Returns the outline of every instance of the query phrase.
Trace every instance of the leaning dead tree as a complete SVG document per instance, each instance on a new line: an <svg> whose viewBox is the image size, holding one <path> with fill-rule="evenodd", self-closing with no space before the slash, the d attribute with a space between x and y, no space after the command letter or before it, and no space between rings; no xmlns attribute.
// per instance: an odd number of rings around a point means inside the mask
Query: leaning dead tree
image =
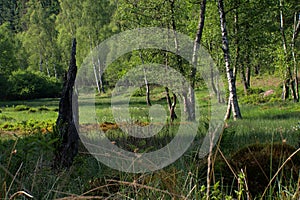
<svg viewBox="0 0 300 200"><path fill-rule="evenodd" d="M76 123L78 126L78 111L77 104L78 106L77 97L73 97L74 85L77 71L76 60L75 55L76 57L76 39L73 39L72 44L71 56L68 71L65 78L62 94L59 104L59 110L58 117L56 122L57 130L59 133L60 137L58 149L56 149L54 164L54 168L60 168L65 167L67 168L71 166L74 158L78 152L78 142L79 138L78 133L76 127Z"/></svg>

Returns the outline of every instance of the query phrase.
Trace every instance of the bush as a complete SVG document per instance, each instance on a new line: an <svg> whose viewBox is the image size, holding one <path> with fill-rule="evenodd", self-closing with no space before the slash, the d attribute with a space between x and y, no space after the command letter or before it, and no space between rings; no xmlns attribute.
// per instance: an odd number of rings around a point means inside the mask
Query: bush
<svg viewBox="0 0 300 200"><path fill-rule="evenodd" d="M23 111L28 110L31 108L29 106L23 105L18 105L14 108L16 112L17 111Z"/></svg>
<svg viewBox="0 0 300 200"><path fill-rule="evenodd" d="M248 94L260 94L264 92L265 91L261 88L249 88L248 90Z"/></svg>
<svg viewBox="0 0 300 200"><path fill-rule="evenodd" d="M6 99L24 100L28 99L43 98L50 98L57 97L60 95L62 84L57 79L47 76L40 72L35 72L27 70L19 70L14 72L9 76L8 81L8 85Z"/></svg>
<svg viewBox="0 0 300 200"><path fill-rule="evenodd" d="M45 106L42 106L37 109L40 111L49 111L50 109L49 108Z"/></svg>
<svg viewBox="0 0 300 200"><path fill-rule="evenodd" d="M33 113L37 112L38 110L35 108L30 108L28 111L28 112Z"/></svg>
<svg viewBox="0 0 300 200"><path fill-rule="evenodd" d="M263 103L265 102L263 98L261 98L263 97L256 94L252 94L250 95L245 96L241 98L240 99L240 103L243 104L252 104L257 105L255 104Z"/></svg>
<svg viewBox="0 0 300 200"><path fill-rule="evenodd" d="M5 121L14 121L14 118L9 116L3 115L1 115L0 118L0 120Z"/></svg>
<svg viewBox="0 0 300 200"><path fill-rule="evenodd" d="M0 74L0 92L1 90L0 95L0 99L4 99L6 97L8 89L8 84L9 86L8 81L8 77L2 74Z"/></svg>

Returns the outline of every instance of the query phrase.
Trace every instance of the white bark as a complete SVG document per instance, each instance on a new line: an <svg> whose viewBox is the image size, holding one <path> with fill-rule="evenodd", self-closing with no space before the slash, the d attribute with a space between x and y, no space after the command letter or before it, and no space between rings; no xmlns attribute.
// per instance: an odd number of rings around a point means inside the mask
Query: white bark
<svg viewBox="0 0 300 200"><path fill-rule="evenodd" d="M198 59L197 55L200 45L202 35L204 26L205 18L206 4L206 0L202 0L200 8L199 19L198 25L197 28L197 32L195 37L193 50L192 61L192 67L190 75L191 84L188 89L188 94L189 98L188 101L189 110L188 117L189 120L195 120L195 96L194 91L195 83L195 79L197 68L197 63Z"/></svg>
<svg viewBox="0 0 300 200"><path fill-rule="evenodd" d="M228 107L228 111L232 110L234 120L242 118L237 98L235 80L233 71L230 65L230 61L229 46L227 35L226 24L224 8L223 0L218 0L218 6L220 18L220 23L222 35L222 47L224 55L225 65L227 78L228 80L229 98ZM227 112L225 117L226 120L230 117L229 112Z"/></svg>

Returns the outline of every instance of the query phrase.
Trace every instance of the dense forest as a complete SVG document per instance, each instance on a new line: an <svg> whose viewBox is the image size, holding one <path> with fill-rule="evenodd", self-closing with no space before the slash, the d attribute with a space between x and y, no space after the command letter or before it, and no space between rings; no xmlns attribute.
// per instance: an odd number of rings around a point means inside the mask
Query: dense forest
<svg viewBox="0 0 300 200"><path fill-rule="evenodd" d="M1 38L0 45L1 99L26 99L31 98L57 96L61 80L68 65L72 37L76 37L78 42L77 59L77 66L81 64L90 51L108 37L122 31L139 27L157 27L170 28L195 38L201 9L199 1L177 1L173 0L165 1L106 0L102 1L90 0L86 1L32 0L20 0L6 1L2 0L0 7L0 30ZM243 82L245 95L251 93L251 77L260 74L275 74L281 78L283 91L282 95L283 99L293 98L297 102L299 98L297 78L299 55L299 43L297 37L299 33L300 7L299 2L295 0L266 1L236 0L224 1L224 11L226 15L227 30L231 60L230 60L235 76ZM204 28L200 44L207 49L217 64L221 72L225 72L219 14L216 1L206 1L206 7ZM118 69L117 63L112 70L105 73L103 79L103 87L112 87L118 78L123 75L127 69ZM131 55L118 62L127 62L129 66L137 60L138 56ZM154 58L148 55L145 59Z"/></svg>

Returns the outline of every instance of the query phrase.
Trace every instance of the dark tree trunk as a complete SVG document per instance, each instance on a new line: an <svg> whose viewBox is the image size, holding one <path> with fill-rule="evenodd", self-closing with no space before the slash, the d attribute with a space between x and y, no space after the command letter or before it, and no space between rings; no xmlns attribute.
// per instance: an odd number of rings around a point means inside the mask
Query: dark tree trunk
<svg viewBox="0 0 300 200"><path fill-rule="evenodd" d="M228 107L227 111L233 110L232 111L234 120L239 119L243 118L242 117L239 106L236 91L236 83L233 72L232 68L230 66L230 62L229 45L227 35L226 24L224 8L223 0L218 0L218 6L220 18L220 23L222 35L222 48L224 55L225 65L228 82L229 92L229 98ZM227 112L225 117L227 120L230 116L227 114L231 112Z"/></svg>
<svg viewBox="0 0 300 200"><path fill-rule="evenodd" d="M246 68L246 83L248 90L250 88L250 84L251 74L251 66L250 68L249 63Z"/></svg>
<svg viewBox="0 0 300 200"><path fill-rule="evenodd" d="M78 108L77 95L73 95L74 90L74 86L77 70L75 54L76 56L76 39L73 39L72 44L71 57L69 67L64 84L62 95L59 104L59 110L58 117L56 123L57 129L60 135L60 145L56 151L54 163L54 168L60 168L65 167L67 168L71 166L74 158L78 152L78 142L79 138L76 126L78 126Z"/></svg>
<svg viewBox="0 0 300 200"><path fill-rule="evenodd" d="M146 90L146 102L148 106L149 106L153 105L151 104L150 95L150 88L147 78L146 74L146 70L147 69L143 68L144 77L144 81ZM139 55L142 62L142 64L144 64L144 60L141 52L139 52Z"/></svg>
<svg viewBox="0 0 300 200"><path fill-rule="evenodd" d="M175 112L176 103L177 99L176 95L173 93L173 103L171 104L170 111L170 117L172 123L177 117L176 113Z"/></svg>
<svg viewBox="0 0 300 200"><path fill-rule="evenodd" d="M239 67L240 69L240 70L243 86L244 90L244 94L247 95L248 91L248 86L246 78L245 67L241 62L240 64L240 51L239 30L240 32L239 23L239 19L238 6L236 5L234 20L234 24L235 42L236 51L235 54L235 59L233 73L234 78L236 81L236 77L237 73Z"/></svg>
<svg viewBox="0 0 300 200"><path fill-rule="evenodd" d="M237 5L234 6L236 6L234 18L234 26L235 42L234 40L235 44L236 50L234 66L233 75L234 73L234 77L236 80L237 70L238 72L238 67L240 64L240 53L239 36L239 16L238 9Z"/></svg>
<svg viewBox="0 0 300 200"><path fill-rule="evenodd" d="M170 119L172 123L175 120L173 119L177 119L177 114L176 116L175 110L177 98L175 94L173 92L173 104L170 97L170 96L168 87L165 87L166 97L168 106L170 113Z"/></svg>
<svg viewBox="0 0 300 200"><path fill-rule="evenodd" d="M179 67L180 73L184 74L184 71L182 65L183 60L182 59L179 55L179 44L177 34L176 32L177 30L175 19L175 0L170 0L171 19L171 23L173 31L174 31L174 40L177 57L177 66ZM176 116L175 110L177 98L174 92L173 95L173 104L171 101L170 94L169 96L169 91L168 87L165 87L167 101L170 113L170 119L172 123L175 120L173 119L177 119L177 114ZM184 112L189 111L189 109L187 109L187 105L185 101L184 102ZM167 53L166 54L166 68L167 66L168 60ZM187 98L186 99L187 101Z"/></svg>
<svg viewBox="0 0 300 200"><path fill-rule="evenodd" d="M43 58L41 52L40 54L39 57L40 55L39 62L39 69L41 73L43 70Z"/></svg>
<svg viewBox="0 0 300 200"><path fill-rule="evenodd" d="M244 94L247 95L249 87L248 88L247 75L246 74L244 65L241 65L241 74L244 91Z"/></svg>
<svg viewBox="0 0 300 200"><path fill-rule="evenodd" d="M169 110L171 108L172 102L171 104L171 99L169 94L169 90L168 87L165 87L166 97L167 102Z"/></svg>

